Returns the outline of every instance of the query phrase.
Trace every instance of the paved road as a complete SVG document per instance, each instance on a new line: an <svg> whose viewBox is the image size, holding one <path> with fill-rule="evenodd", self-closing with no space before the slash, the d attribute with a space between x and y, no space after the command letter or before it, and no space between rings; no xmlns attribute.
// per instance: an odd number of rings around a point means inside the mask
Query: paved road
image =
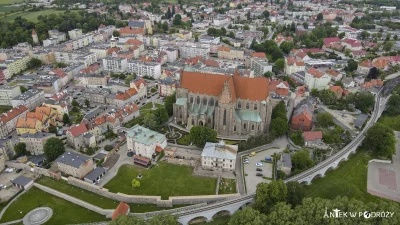
<svg viewBox="0 0 400 225"><path fill-rule="evenodd" d="M100 182L98 185L102 187L116 175L120 166L126 164L133 164L130 157L129 159L127 156L128 148L127 150L127 145L126 143L120 147L118 153L113 153L115 154L119 154L120 156L114 166L106 172L106 174L102 177Z"/></svg>

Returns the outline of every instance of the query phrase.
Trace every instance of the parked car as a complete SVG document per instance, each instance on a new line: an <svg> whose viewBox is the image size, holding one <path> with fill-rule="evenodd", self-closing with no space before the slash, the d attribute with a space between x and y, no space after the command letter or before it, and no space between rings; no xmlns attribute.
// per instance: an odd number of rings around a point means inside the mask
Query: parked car
<svg viewBox="0 0 400 225"><path fill-rule="evenodd" d="M262 177L264 175L261 173L256 173L256 176Z"/></svg>
<svg viewBox="0 0 400 225"><path fill-rule="evenodd" d="M243 164L249 164L249 161L243 161Z"/></svg>
<svg viewBox="0 0 400 225"><path fill-rule="evenodd" d="M262 169L260 168L256 168L256 171L262 171Z"/></svg>
<svg viewBox="0 0 400 225"><path fill-rule="evenodd" d="M20 169L16 170L16 173L20 173L22 170L23 169Z"/></svg>
<svg viewBox="0 0 400 225"><path fill-rule="evenodd" d="M257 162L256 165L258 167L262 167L263 165L263 163L259 162Z"/></svg>
<svg viewBox="0 0 400 225"><path fill-rule="evenodd" d="M256 155L256 152L253 152L249 153L249 156L252 157Z"/></svg>
<svg viewBox="0 0 400 225"><path fill-rule="evenodd" d="M265 160L268 161L272 161L272 158L270 157L265 157Z"/></svg>

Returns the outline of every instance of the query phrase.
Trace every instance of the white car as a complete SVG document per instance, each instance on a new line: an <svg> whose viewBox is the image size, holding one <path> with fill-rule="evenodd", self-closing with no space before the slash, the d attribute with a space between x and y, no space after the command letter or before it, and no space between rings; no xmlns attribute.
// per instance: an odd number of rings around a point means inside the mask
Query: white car
<svg viewBox="0 0 400 225"><path fill-rule="evenodd" d="M256 165L258 167L262 167L264 165L260 162L257 162Z"/></svg>

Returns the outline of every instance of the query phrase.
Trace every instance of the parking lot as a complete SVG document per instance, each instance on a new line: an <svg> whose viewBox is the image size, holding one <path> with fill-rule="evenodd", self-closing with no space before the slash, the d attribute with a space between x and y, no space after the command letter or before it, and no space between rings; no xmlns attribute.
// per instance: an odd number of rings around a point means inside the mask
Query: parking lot
<svg viewBox="0 0 400 225"><path fill-rule="evenodd" d="M6 201L16 194L20 189L17 188L12 185L11 180L12 179L14 179L22 175L33 178L33 173L28 172L24 170L23 169L20 173L16 173L16 170L12 171L14 172L8 173L4 171L1 173L0 174L0 184L1 184L8 186L4 189L1 189L0 192L0 202Z"/></svg>
<svg viewBox="0 0 400 225"><path fill-rule="evenodd" d="M265 177L273 179L272 178L273 165L271 160L271 163L263 162L262 163L261 160L265 161L265 157L270 157L272 159L272 155L275 153L281 152L285 149L281 149L273 148L272 149L268 149L263 151L257 152L255 156L251 157L250 156L246 156L249 160L249 164L243 164L244 168L245 180L246 185L247 193L252 193L256 191L256 188L257 184L263 182L268 183L271 181L268 179L262 178ZM262 166L256 166L256 162L261 162ZM257 171L256 171L257 168L261 168L263 172ZM256 176L257 173L261 173L264 175L262 176Z"/></svg>

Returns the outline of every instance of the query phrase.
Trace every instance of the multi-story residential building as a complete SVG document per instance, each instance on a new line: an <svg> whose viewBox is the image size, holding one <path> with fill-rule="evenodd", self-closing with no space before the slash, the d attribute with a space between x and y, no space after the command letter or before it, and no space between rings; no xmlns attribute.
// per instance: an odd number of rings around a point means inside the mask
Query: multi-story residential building
<svg viewBox="0 0 400 225"><path fill-rule="evenodd" d="M20 118L25 118L28 111L29 111L28 108L23 105L20 105L0 115L0 138L4 138L5 137L16 129L17 120Z"/></svg>
<svg viewBox="0 0 400 225"><path fill-rule="evenodd" d="M312 99L313 98L309 98L301 101L298 105L293 112L292 118L291 121L291 127L292 129L297 130L309 131L312 129L313 123L313 118L315 107L316 100Z"/></svg>
<svg viewBox="0 0 400 225"><path fill-rule="evenodd" d="M64 114L68 114L69 113L68 108L68 101L56 101L52 99L47 99L42 105L50 108L54 110L55 110L56 114L55 119L60 122L64 120L63 119Z"/></svg>
<svg viewBox="0 0 400 225"><path fill-rule="evenodd" d="M66 35L64 32L61 32L57 30L53 29L54 30L49 30L48 32L50 37L53 38L54 38L58 39L58 43L64 41L66 41L67 40Z"/></svg>
<svg viewBox="0 0 400 225"><path fill-rule="evenodd" d="M84 178L84 177L94 169L94 164L93 159L87 156L74 152L66 152L60 156L55 160L58 170L62 172L64 174L76 177L80 179Z"/></svg>
<svg viewBox="0 0 400 225"><path fill-rule="evenodd" d="M256 57L252 57L251 59L250 57L250 68L253 72L254 70L254 76L259 77L259 76L263 76L266 72L272 72L272 65L269 65L267 59L264 59Z"/></svg>
<svg viewBox="0 0 400 225"><path fill-rule="evenodd" d="M21 94L16 97L14 97L11 101L13 107L16 107L20 105L25 105L30 111L34 109L38 106L42 105L45 101L44 91L39 89L29 89L29 90Z"/></svg>
<svg viewBox="0 0 400 225"><path fill-rule="evenodd" d="M167 62L175 62L178 58L178 49L174 47L168 46L169 45L165 46L161 46L160 49L161 52L165 52L167 55Z"/></svg>
<svg viewBox="0 0 400 225"><path fill-rule="evenodd" d="M223 140L217 143L206 142L205 146L201 154L201 165L203 169L209 169L219 171L234 171L235 169L236 160L238 149L238 145L227 145Z"/></svg>
<svg viewBox="0 0 400 225"><path fill-rule="evenodd" d="M244 50L242 49L233 49L235 48L221 46L221 47L218 48L218 58L233 60L244 60Z"/></svg>
<svg viewBox="0 0 400 225"><path fill-rule="evenodd" d="M176 88L180 87L179 86L179 82L176 80L172 79L169 77L166 78L161 80L161 81L158 86L158 92L160 96L168 96L172 95L176 92Z"/></svg>
<svg viewBox="0 0 400 225"><path fill-rule="evenodd" d="M176 121L187 125L188 129L194 126L205 126L215 129L219 135L255 135L267 132L270 123L272 108L272 104L269 97L269 79L262 77L252 78L240 76L236 70L233 76L227 75L213 74L184 71L181 76L180 85L176 92L177 100L173 107L173 115Z"/></svg>
<svg viewBox="0 0 400 225"><path fill-rule="evenodd" d="M35 134L38 132L42 132L45 127L44 126L42 122L36 118L30 118L26 117L24 118L18 118L16 126L17 134L20 135L27 133L31 134Z"/></svg>
<svg viewBox="0 0 400 225"><path fill-rule="evenodd" d="M46 142L49 138L56 137L56 135L51 133L47 133L39 132L35 134L31 134L27 133L23 134L19 137L20 142L22 142L26 144L26 150L30 152L33 155L45 154L43 148Z"/></svg>
<svg viewBox="0 0 400 225"><path fill-rule="evenodd" d="M146 76L151 77L155 79L158 79L161 75L161 65L160 63L152 62L146 62L138 60L129 60L128 63L127 71L131 73L135 73L139 76Z"/></svg>
<svg viewBox="0 0 400 225"><path fill-rule="evenodd" d="M215 37L206 35L202 35L204 36L199 37L199 41L200 43L209 44L219 44L220 42L220 37Z"/></svg>
<svg viewBox="0 0 400 225"><path fill-rule="evenodd" d="M27 68L27 64L31 58L29 54L20 54L18 55L13 56L15 57L10 57L3 61L0 61L0 67L2 67L7 68L8 72L8 75L11 76L18 73ZM7 76L6 79L8 79Z"/></svg>
<svg viewBox="0 0 400 225"><path fill-rule="evenodd" d="M130 88L134 88L137 91L138 95L138 99L142 99L146 97L147 97L147 86L146 81L142 78L139 77L130 83Z"/></svg>
<svg viewBox="0 0 400 225"><path fill-rule="evenodd" d="M8 160L14 156L15 154L14 150L13 149L13 145L10 139L0 139L0 154L4 154L1 156L4 157L3 160Z"/></svg>
<svg viewBox="0 0 400 225"><path fill-rule="evenodd" d="M159 133L149 129L141 126L137 124L128 131L127 136L127 145L128 151L133 151L136 155L150 159L165 148L167 144L167 140L164 134Z"/></svg>
<svg viewBox="0 0 400 225"><path fill-rule="evenodd" d="M78 75L74 78L77 82L76 86L90 87L94 88L99 87L104 87L106 86L108 82L108 78L107 74L99 73L100 74L89 73L87 74L80 74Z"/></svg>
<svg viewBox="0 0 400 225"><path fill-rule="evenodd" d="M9 70L5 67L0 67L0 85L4 84L7 78L8 79L12 76L9 74Z"/></svg>
<svg viewBox="0 0 400 225"><path fill-rule="evenodd" d="M38 75L38 77L35 82L35 83L32 87L36 89L40 89L44 91L44 93L45 97L49 97L56 93L60 91L61 85L61 80L58 76L50 75Z"/></svg>
<svg viewBox="0 0 400 225"><path fill-rule="evenodd" d="M343 76L342 73L341 73L338 71L333 69L329 69L324 72L326 73L330 76L332 81L339 81L341 80Z"/></svg>
<svg viewBox="0 0 400 225"><path fill-rule="evenodd" d="M118 92L114 94L111 94L106 97L107 104L110 105L114 105L114 106L119 108L123 106L124 105L129 104L135 102L138 98L138 93L135 88L131 88L124 92Z"/></svg>
<svg viewBox="0 0 400 225"><path fill-rule="evenodd" d="M97 62L97 58L96 53L92 52L79 51L67 50L60 49L54 51L54 55L56 62L60 62L68 64L73 63L83 63L85 67L87 67Z"/></svg>
<svg viewBox="0 0 400 225"><path fill-rule="evenodd" d="M125 72L128 66L128 60L125 58L120 58L115 54L112 55L114 56L108 56L104 58L103 59L103 70L117 73L121 73Z"/></svg>
<svg viewBox="0 0 400 225"><path fill-rule="evenodd" d="M66 132L67 140L67 144L73 148L76 149L81 149L87 146L93 147L96 144L94 139L95 139L94 135L91 134L85 124L82 121L82 123L71 126L69 130Z"/></svg>
<svg viewBox="0 0 400 225"><path fill-rule="evenodd" d="M319 89L317 90L327 89L328 87L329 81L330 83L331 78L329 75L314 68L311 68L307 70L305 74L304 84L311 90L312 89Z"/></svg>
<svg viewBox="0 0 400 225"><path fill-rule="evenodd" d="M205 57L207 57L210 52L210 45L206 44L201 44L185 42L186 43L181 43L178 45L179 49L179 53L180 57L184 59L188 59L194 57L200 56Z"/></svg>
<svg viewBox="0 0 400 225"><path fill-rule="evenodd" d="M110 94L109 90L105 89L96 89L88 88L84 90L83 91L83 96L84 98L89 100L89 102L106 104L106 96Z"/></svg>
<svg viewBox="0 0 400 225"><path fill-rule="evenodd" d="M97 45L93 45L89 47L89 51L95 53L97 58L98 59L102 59L106 57L107 55L108 50L110 46L107 44L95 44Z"/></svg>
<svg viewBox="0 0 400 225"><path fill-rule="evenodd" d="M68 31L69 38L72 40L74 40L80 38L82 35L82 29L76 29Z"/></svg>
<svg viewBox="0 0 400 225"><path fill-rule="evenodd" d="M1 86L0 89L0 105L12 105L11 100L17 96L21 94L20 87L18 86Z"/></svg>
<svg viewBox="0 0 400 225"><path fill-rule="evenodd" d="M51 64L56 62L54 52L50 49L39 49L32 52L32 58L36 58L41 60L44 64Z"/></svg>
<svg viewBox="0 0 400 225"><path fill-rule="evenodd" d="M291 57L287 57L286 59L285 57L285 68L284 70L285 74L291 75L292 74L300 71L304 71L305 69L305 65L303 61L297 60L296 59Z"/></svg>

